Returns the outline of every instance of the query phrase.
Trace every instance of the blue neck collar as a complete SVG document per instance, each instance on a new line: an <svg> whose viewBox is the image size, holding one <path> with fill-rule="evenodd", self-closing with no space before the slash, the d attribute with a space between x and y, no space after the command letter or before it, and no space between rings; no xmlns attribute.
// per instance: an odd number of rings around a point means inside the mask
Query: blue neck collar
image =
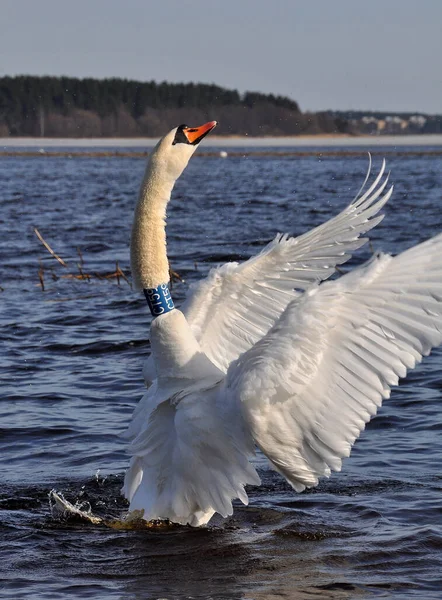
<svg viewBox="0 0 442 600"><path fill-rule="evenodd" d="M144 294L146 298L151 312L154 317L167 313L174 309L174 304L169 291L168 283L164 283L155 288L143 289Z"/></svg>

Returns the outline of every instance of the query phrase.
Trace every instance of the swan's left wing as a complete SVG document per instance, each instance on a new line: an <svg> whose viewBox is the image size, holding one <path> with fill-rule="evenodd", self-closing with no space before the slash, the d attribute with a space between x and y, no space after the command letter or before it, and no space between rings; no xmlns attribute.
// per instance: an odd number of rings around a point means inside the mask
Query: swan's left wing
<svg viewBox="0 0 442 600"><path fill-rule="evenodd" d="M210 272L208 277L194 286L182 309L202 349L217 367L225 372L229 364L266 334L292 300L312 285L331 276L336 266L348 260L353 252L368 240L359 236L377 225L383 217L377 214L390 197L392 188L382 195L386 187L388 178L382 182L385 166L384 162L380 172L368 190L364 192L370 169L359 193L351 204L338 215L322 225L296 238L291 238L286 235L279 235L256 256L242 263L228 263Z"/></svg>
<svg viewBox="0 0 442 600"><path fill-rule="evenodd" d="M319 477L341 469L341 458L349 456L352 445L367 423L390 393L390 388L436 346L442 344L442 234L395 257L380 254L366 265L332 282L325 283L290 304L278 322L263 339L230 366L226 379L224 393L237 402L257 444L280 473L284 475L297 491L316 485Z"/></svg>

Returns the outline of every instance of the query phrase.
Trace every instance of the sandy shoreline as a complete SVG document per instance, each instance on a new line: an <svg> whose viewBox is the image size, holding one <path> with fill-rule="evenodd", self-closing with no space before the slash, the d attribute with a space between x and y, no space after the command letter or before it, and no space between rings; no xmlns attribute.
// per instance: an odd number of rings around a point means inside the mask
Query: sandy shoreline
<svg viewBox="0 0 442 600"><path fill-rule="evenodd" d="M389 136L319 136L275 137L227 137L215 136L209 137L203 142L206 148L214 147L218 148L253 147L359 147L399 146L442 146L442 135L438 134L431 135ZM151 148L158 142L157 138L71 138L67 139L55 138L0 138L0 149L17 148L82 148Z"/></svg>

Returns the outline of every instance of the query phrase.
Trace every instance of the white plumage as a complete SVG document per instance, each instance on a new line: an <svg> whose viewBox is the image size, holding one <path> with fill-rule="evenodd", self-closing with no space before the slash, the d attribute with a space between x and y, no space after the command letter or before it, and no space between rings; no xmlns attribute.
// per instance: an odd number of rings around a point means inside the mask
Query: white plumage
<svg viewBox="0 0 442 600"><path fill-rule="evenodd" d="M296 239L279 234L262 252L242 264L230 263L211 271L206 279L193 287L181 311L173 310L152 320L151 330L152 354L144 370L147 383L153 382L135 411L127 433L132 461L125 480L124 493L130 501L130 510L143 510L145 520L160 518L191 525L205 524L216 511L225 517L232 513L232 498L247 503L246 484L259 484L259 477L249 461L256 444L297 492L317 484L318 478L340 470L342 458L349 455L353 443L401 377L442 341L442 234L395 257L378 254L370 262L335 280L323 283L366 239L359 237L380 222L379 211L391 195L383 165L378 176L366 192L367 177L356 199L340 215ZM176 169L177 153L183 155L183 171L192 152L169 142L177 135L175 129L158 144L162 159L170 152ZM135 274L137 281L149 280L155 254L141 261L138 256L132 262L147 272ZM165 247L155 249L164 263ZM155 206L155 198L151 198L144 205ZM156 182L161 179L161 172L155 172ZM141 239L142 231L137 230L135 239Z"/></svg>

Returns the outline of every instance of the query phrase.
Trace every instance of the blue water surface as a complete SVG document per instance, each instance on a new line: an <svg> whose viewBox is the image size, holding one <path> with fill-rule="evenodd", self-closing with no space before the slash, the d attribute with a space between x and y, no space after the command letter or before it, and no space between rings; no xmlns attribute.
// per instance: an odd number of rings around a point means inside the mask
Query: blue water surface
<svg viewBox="0 0 442 600"><path fill-rule="evenodd" d="M310 491L297 495L258 455L257 462L263 486L249 489L250 506L237 505L234 516L198 530L128 531L80 522L57 522L51 517L47 493L55 487L72 502L88 502L95 513L116 518L127 508L119 492L128 460L121 434L143 392L142 363L149 354L149 315L144 298L133 290L124 278L109 277L119 268L129 277L128 242L134 205L146 160L129 157L92 158L75 154L70 157L2 157L0 163L0 320L2 347L0 358L0 466L2 486L0 497L0 599L31 598L36 600L66 598L134 599L159 598L294 598L442 598L442 352L438 349L402 382L364 432L342 470ZM366 174L367 154L348 156L195 156L176 186L170 207L167 234L171 267L184 279L173 286L174 303L181 305L189 284L205 275L214 264L251 257L279 231L297 235L335 215L349 203ZM406 148L388 158L395 190L385 210L385 219L371 234L373 249L397 253L442 230L442 163L439 155L409 153ZM35 237L34 226L68 266L60 265ZM369 258L372 250L366 245L351 263L357 264ZM89 273L90 280L72 277Z"/></svg>

